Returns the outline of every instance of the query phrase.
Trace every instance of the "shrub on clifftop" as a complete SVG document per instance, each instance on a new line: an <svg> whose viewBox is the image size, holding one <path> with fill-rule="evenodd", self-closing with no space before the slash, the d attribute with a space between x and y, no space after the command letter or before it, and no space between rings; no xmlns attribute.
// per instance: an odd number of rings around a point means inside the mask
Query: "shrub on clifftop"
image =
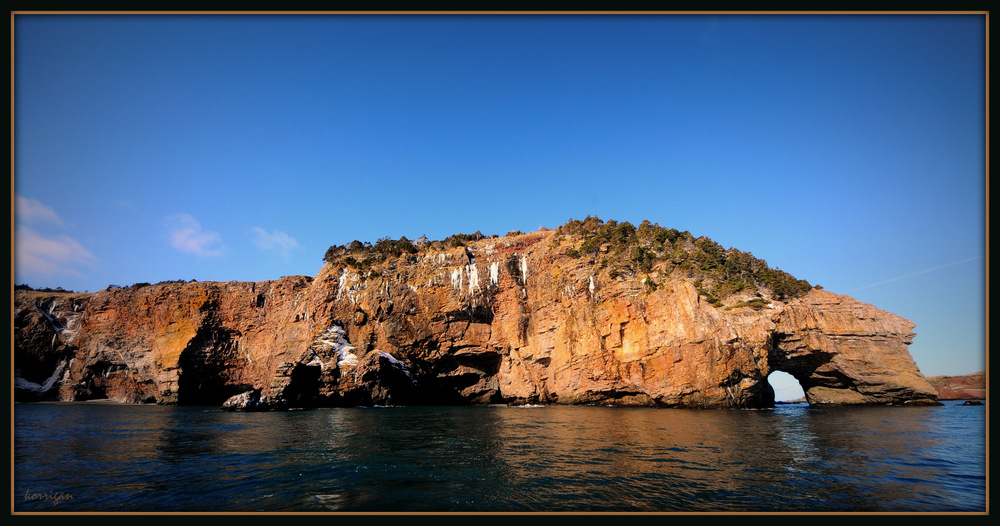
<svg viewBox="0 0 1000 526"><path fill-rule="evenodd" d="M699 276L707 284L698 288L709 303L719 306L724 298L744 290L763 287L771 291L777 300L800 296L813 287L804 280L799 280L780 270L768 268L765 261L736 249L726 249L706 236L695 238L690 232L662 227L645 219L638 228L627 222L604 221L592 215L583 220L570 220L555 231L560 236L578 236L582 238L578 253L593 256L604 253L609 255L601 258L601 269L616 259L622 269L649 272L656 268L669 274L675 267ZM612 277L617 277L621 271L616 269Z"/></svg>
<svg viewBox="0 0 1000 526"><path fill-rule="evenodd" d="M645 219L637 228L629 222L605 221L589 215L583 220L571 219L555 230L555 246L570 244L562 253L573 258L589 257L591 261L600 260L599 271L605 271L611 279L659 272L661 276L668 276L676 270L684 276L697 278L699 293L710 303L719 307L728 296L746 291L766 289L778 300L798 297L814 288L807 281L798 279L781 270L769 268L765 261L734 248L726 249L706 236L695 237L689 232L660 226ZM371 265L388 259L430 250L449 250L486 239L485 235L478 231L473 234L454 234L440 241L423 241L416 245L404 236L396 240L386 237L373 244L356 240L347 245L331 246L323 258L326 263L345 265L360 270L369 269ZM507 235L521 235L518 230Z"/></svg>

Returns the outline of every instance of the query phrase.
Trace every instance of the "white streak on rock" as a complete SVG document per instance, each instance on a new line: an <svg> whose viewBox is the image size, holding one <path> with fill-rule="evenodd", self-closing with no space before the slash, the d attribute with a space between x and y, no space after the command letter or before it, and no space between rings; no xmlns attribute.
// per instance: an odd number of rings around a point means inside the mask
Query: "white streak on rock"
<svg viewBox="0 0 1000 526"><path fill-rule="evenodd" d="M477 268L473 262L469 264L466 268L469 278L469 293L471 294L479 289L478 276L478 272Z"/></svg>
<svg viewBox="0 0 1000 526"><path fill-rule="evenodd" d="M499 262L493 262L490 266L490 281L493 286L497 286L499 277Z"/></svg>
<svg viewBox="0 0 1000 526"><path fill-rule="evenodd" d="M340 300L341 299L343 292L346 287L347 279L347 273L346 268L341 274L338 281L338 288L336 300Z"/></svg>

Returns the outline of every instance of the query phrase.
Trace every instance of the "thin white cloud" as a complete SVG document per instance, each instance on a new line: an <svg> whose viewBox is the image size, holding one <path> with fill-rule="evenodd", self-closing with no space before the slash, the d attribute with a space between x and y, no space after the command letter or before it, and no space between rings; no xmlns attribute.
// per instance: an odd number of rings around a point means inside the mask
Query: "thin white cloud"
<svg viewBox="0 0 1000 526"><path fill-rule="evenodd" d="M183 213L166 217L166 222L169 233L171 246L182 252L202 256L212 257L222 255L224 251L219 233L204 230L199 222L189 214Z"/></svg>
<svg viewBox="0 0 1000 526"><path fill-rule="evenodd" d="M269 232L259 226L252 229L253 240L254 244L262 251L267 252L277 252L286 260L290 257L290 251L299 247L297 240L281 230L273 230Z"/></svg>
<svg viewBox="0 0 1000 526"><path fill-rule="evenodd" d="M15 209L17 221L25 223L48 223L59 226L65 226L64 222L52 208L45 205L36 199L25 197L20 195L16 195Z"/></svg>
<svg viewBox="0 0 1000 526"><path fill-rule="evenodd" d="M46 237L39 234L29 227L19 224L16 229L15 240L15 269L19 279L57 276L62 275L82 275L76 268L80 265L90 265L96 261L96 257L75 240L65 235L54 237Z"/></svg>
<svg viewBox="0 0 1000 526"><path fill-rule="evenodd" d="M920 275L956 265L981 259L983 259L983 255L975 257L964 259L925 269L905 275L892 278L853 289L845 292L846 293L850 293L861 290L896 281Z"/></svg>

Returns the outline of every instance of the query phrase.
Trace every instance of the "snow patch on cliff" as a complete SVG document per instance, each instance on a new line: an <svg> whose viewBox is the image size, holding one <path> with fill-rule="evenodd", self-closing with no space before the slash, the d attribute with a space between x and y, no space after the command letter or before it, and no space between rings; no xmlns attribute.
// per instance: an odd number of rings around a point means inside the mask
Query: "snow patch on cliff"
<svg viewBox="0 0 1000 526"><path fill-rule="evenodd" d="M66 329L66 327L60 324L55 314L55 301L50 301L45 308L39 307L39 310L43 316L57 333Z"/></svg>
<svg viewBox="0 0 1000 526"><path fill-rule="evenodd" d="M330 347L337 357L337 365L341 367L356 367L359 358L354 354L355 347L350 344L342 327L338 325L332 325L316 342ZM310 365L317 363L322 366L322 362L317 355L310 363Z"/></svg>
<svg viewBox="0 0 1000 526"><path fill-rule="evenodd" d="M379 355L389 361L389 363L403 371L405 375L409 378L412 383L416 383L416 379L415 379L409 366L394 357L388 353L382 350L378 350Z"/></svg>
<svg viewBox="0 0 1000 526"><path fill-rule="evenodd" d="M446 263L449 258L449 254L444 252L439 253L433 253L424 255L423 258L426 261L433 263L436 261L438 264L442 264Z"/></svg>
<svg viewBox="0 0 1000 526"><path fill-rule="evenodd" d="M18 374L21 371L16 371L15 382L15 388L30 391L41 394L45 393L52 389L63 377L64 373L68 373L67 366L70 360L65 359L60 360L53 372L42 384L32 382L23 378Z"/></svg>

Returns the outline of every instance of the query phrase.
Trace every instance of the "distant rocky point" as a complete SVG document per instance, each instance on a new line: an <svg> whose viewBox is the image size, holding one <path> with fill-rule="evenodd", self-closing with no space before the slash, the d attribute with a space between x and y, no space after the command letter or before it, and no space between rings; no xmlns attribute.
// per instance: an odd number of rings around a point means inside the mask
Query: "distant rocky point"
<svg viewBox="0 0 1000 526"><path fill-rule="evenodd" d="M786 371L799 380L808 402L815 405L892 405L937 403L938 393L920 372L906 349L915 335L912 322L849 297L821 290L737 249L725 249L710 239L644 222L637 226L589 217L554 229L500 236L456 235L440 241L391 239L329 247L317 277L294 276L263 282L167 282L116 287L93 293L16 289L14 320L16 401L109 399L121 402L224 406L232 410L266 410L329 406L437 404L581 404L701 408L749 408L774 406L774 393L766 379L772 371Z"/></svg>
<svg viewBox="0 0 1000 526"><path fill-rule="evenodd" d="M985 372L979 372L974 374L959 376L936 376L927 378L928 382L934 387L937 392L939 400L985 400L986 396L986 389Z"/></svg>

